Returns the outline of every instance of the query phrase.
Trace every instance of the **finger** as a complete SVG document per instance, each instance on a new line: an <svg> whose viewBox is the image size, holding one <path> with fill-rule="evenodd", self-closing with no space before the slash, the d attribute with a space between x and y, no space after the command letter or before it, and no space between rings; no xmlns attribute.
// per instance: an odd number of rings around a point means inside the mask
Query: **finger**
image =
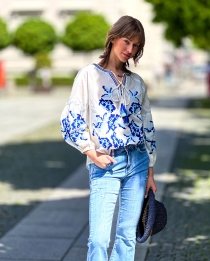
<svg viewBox="0 0 210 261"><path fill-rule="evenodd" d="M111 161L109 162L116 163L115 159L113 157L109 156L106 157Z"/></svg>
<svg viewBox="0 0 210 261"><path fill-rule="evenodd" d="M145 196L145 198L147 198L149 189L149 187L146 187Z"/></svg>

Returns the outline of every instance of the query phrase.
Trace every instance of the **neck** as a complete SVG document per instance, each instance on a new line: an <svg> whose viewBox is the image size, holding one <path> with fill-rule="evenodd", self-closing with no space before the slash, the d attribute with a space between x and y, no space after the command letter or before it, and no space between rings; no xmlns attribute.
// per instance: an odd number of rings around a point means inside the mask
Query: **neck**
<svg viewBox="0 0 210 261"><path fill-rule="evenodd" d="M123 77L123 75L125 72L124 68L123 67L123 63L117 64L110 62L109 62L106 68L112 71L113 73L119 77Z"/></svg>

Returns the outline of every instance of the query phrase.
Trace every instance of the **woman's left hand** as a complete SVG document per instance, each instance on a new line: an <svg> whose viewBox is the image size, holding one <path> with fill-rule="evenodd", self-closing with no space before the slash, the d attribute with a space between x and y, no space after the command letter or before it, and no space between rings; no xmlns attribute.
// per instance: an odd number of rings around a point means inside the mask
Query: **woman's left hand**
<svg viewBox="0 0 210 261"><path fill-rule="evenodd" d="M152 189L154 194L156 193L157 189L154 178L154 172L153 167L149 167L148 172L148 177L146 189L145 196L146 197L148 196L148 192L150 188Z"/></svg>

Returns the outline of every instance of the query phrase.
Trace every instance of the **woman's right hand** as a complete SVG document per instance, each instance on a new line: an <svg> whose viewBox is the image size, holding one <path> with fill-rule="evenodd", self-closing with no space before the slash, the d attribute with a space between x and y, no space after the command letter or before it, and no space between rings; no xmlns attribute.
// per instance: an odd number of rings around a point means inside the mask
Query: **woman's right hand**
<svg viewBox="0 0 210 261"><path fill-rule="evenodd" d="M85 152L84 152L94 163L96 165L101 168L105 168L111 164L116 162L113 157L110 156L106 154L98 152L94 150L89 150Z"/></svg>

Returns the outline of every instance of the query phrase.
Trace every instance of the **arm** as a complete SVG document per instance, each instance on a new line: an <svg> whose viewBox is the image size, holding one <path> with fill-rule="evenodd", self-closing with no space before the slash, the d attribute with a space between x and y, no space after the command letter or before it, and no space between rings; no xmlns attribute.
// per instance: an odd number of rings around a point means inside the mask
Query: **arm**
<svg viewBox="0 0 210 261"><path fill-rule="evenodd" d="M89 119L88 118L89 101L88 88L88 76L87 71L83 70L79 72L74 82L69 100L65 106L62 112L61 117L61 130L64 140L69 144L77 149L83 153L88 150L95 149L95 144L91 141L90 136L88 124Z"/></svg>
<svg viewBox="0 0 210 261"><path fill-rule="evenodd" d="M148 194L148 190L151 188L155 194L157 190L157 189L154 178L154 171L153 167L155 163L156 159L156 150L155 131L154 125L153 123L149 99L147 95L146 88L146 87L142 80L142 83L145 90L145 93L142 105L142 114L143 126L145 138L145 142L147 150L149 156L149 160L148 177L146 191L145 196L149 195Z"/></svg>

